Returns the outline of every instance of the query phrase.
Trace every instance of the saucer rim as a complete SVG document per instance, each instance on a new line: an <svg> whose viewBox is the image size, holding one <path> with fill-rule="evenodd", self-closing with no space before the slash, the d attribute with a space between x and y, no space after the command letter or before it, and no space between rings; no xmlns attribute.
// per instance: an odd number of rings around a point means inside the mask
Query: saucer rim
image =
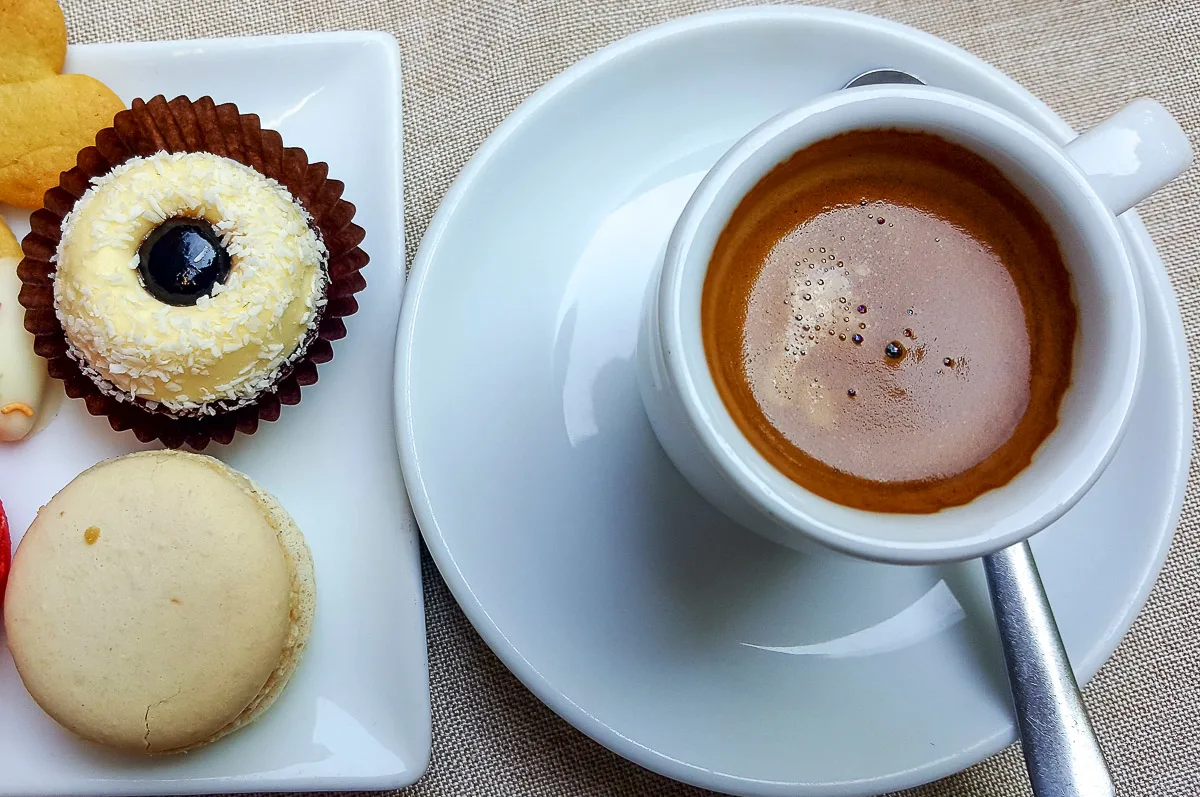
<svg viewBox="0 0 1200 797"><path fill-rule="evenodd" d="M1062 144L1077 134L1042 101L998 69L945 40L903 24L858 12L816 7L769 5L704 12L675 19L631 34L576 62L535 91L496 127L457 176L429 224L413 262L401 310L396 350L395 397L397 445L413 510L432 559L471 624L506 667L544 704L582 733L626 759L666 777L700 787L736 794L822 796L830 797L884 793L922 785L964 770L1001 750L1016 739L1016 725L940 759L880 777L830 783L761 780L720 773L667 756L624 735L600 721L553 686L510 643L475 594L445 543L428 498L416 445L410 399L410 369L415 330L430 268L457 209L491 159L540 109L605 65L670 38L705 28L777 20L790 23L831 22L878 31L935 51L1020 96L1035 110L1045 135ZM1082 683L1087 682L1108 661L1144 606L1168 553L1181 514L1186 491L1193 417L1183 411L1183 428L1175 455L1175 480L1165 526L1122 611L1093 644L1089 656L1074 667ZM1117 218L1146 293L1152 288L1168 301L1169 315L1164 321L1183 398L1191 396L1191 382L1181 312L1160 256L1136 210Z"/></svg>

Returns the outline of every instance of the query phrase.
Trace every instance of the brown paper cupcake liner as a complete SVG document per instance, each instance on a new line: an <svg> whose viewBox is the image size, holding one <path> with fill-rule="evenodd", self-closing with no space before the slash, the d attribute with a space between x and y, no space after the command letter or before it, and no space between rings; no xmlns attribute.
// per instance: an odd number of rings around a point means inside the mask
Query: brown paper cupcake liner
<svg viewBox="0 0 1200 797"><path fill-rule="evenodd" d="M75 168L61 174L59 186L44 194L44 207L31 216L31 231L22 242L24 257L17 271L23 284L18 299L25 308L25 328L35 336L35 352L47 360L50 375L64 382L67 396L84 400L91 415L106 416L115 431L131 430L142 443L158 440L171 449L186 445L201 451L211 440L227 445L237 433L253 434L261 421L277 421L283 405L293 405L301 400L301 388L317 381L317 365L333 359L332 342L346 336L345 318L358 310L355 295L367 285L360 272L370 259L359 246L366 232L354 223L355 206L341 198L344 184L329 178L327 163L310 163L304 149L284 146L278 132L261 127L258 115L240 113L234 104L216 105L210 97L165 99L161 94L148 101L134 100L131 108L115 115L113 126L98 132L95 145L79 152ZM53 259L60 241L63 220L96 178L133 157L164 152L207 152L231 158L283 184L309 214L328 251L327 303L313 324L304 354L281 372L275 385L252 402L214 415L181 418L150 409L140 399L118 398L103 391L68 354L68 344L54 308L53 281L56 267Z"/></svg>

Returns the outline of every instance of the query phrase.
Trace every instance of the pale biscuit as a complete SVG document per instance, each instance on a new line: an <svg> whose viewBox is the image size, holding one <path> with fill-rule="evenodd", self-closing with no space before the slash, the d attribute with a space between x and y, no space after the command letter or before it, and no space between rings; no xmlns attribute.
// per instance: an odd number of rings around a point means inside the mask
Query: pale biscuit
<svg viewBox="0 0 1200 797"><path fill-rule="evenodd" d="M67 33L63 13L55 0L0 0L0 83L36 80L51 77L62 71L67 47ZM8 121L4 118L0 123L0 130Z"/></svg>
<svg viewBox="0 0 1200 797"><path fill-rule="evenodd" d="M9 645L22 680L37 703L58 722L81 737L126 750L152 754L180 752L208 744L256 719L274 701L292 674L311 628L316 597L311 558L299 529L278 503L244 476L207 456L156 450L108 460L82 473L41 509L15 554L4 612Z"/></svg>
<svg viewBox="0 0 1200 797"><path fill-rule="evenodd" d="M0 217L0 259L9 258L20 260L23 256L20 244L2 217Z"/></svg>
<svg viewBox="0 0 1200 797"><path fill-rule="evenodd" d="M78 152L93 143L97 131L111 124L115 115L124 107L121 99L103 84L87 75L69 74L37 80L0 85L0 201L26 208L41 207L44 192L57 185L61 173L74 166Z"/></svg>

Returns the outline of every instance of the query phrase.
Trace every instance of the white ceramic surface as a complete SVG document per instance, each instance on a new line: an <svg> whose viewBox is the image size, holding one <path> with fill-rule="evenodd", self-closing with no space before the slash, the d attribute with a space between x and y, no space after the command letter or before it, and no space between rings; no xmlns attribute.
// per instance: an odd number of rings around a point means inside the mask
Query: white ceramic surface
<svg viewBox="0 0 1200 797"><path fill-rule="evenodd" d="M363 247L371 257L358 313L346 319L349 331L298 406L284 408L280 420L229 446L212 445L207 451L245 472L278 497L304 531L314 554L319 593L314 632L303 662L281 699L260 721L213 746L185 755L147 760L117 756L76 740L43 715L23 689L7 651L0 647L0 795L149 794L400 787L416 780L426 767L430 750L430 719L418 540L391 438L393 423L390 364L404 275L399 54L393 37L373 32L283 37L82 46L70 48L66 69L98 76L124 98L208 94L260 115L263 126L280 130L284 140L329 163L331 176L346 182L345 198L357 205L356 221L368 231ZM67 400L47 429L21 444L0 444L0 494L17 538L52 494L95 461L142 448L131 434L112 432L106 420L89 416L81 402ZM3 213L19 236L28 231L27 213L4 206Z"/></svg>
<svg viewBox="0 0 1200 797"><path fill-rule="evenodd" d="M1061 143L1073 135L1044 105L992 68L940 40L895 24L841 12L797 7L734 10L690 18L642 32L582 61L541 89L501 125L459 176L423 239L402 310L397 385L398 428L406 482L429 550L470 620L509 668L550 707L602 744L657 772L707 787L753 795L865 795L934 780L995 752L1015 737L1007 686L978 564L902 568L836 558L808 559L736 528L695 494L661 451L642 410L632 363L642 297L677 215L705 172L734 141L773 114L836 88L870 67L892 66L1004 107ZM1181 507L1190 447L1191 407L1182 323L1164 271L1140 222L1130 213L1120 221L1145 285L1148 323L1144 381L1124 443L1094 491L1032 542L1070 654L1084 681L1108 658L1145 599L1164 557Z"/></svg>
<svg viewBox="0 0 1200 797"><path fill-rule="evenodd" d="M1187 135L1178 123L1159 102L1140 97L1114 113L1095 127L1068 143L1067 154L1087 176L1088 181L1108 207L1118 214L1124 213L1167 181L1179 175L1191 162L1193 155Z"/></svg>
<svg viewBox="0 0 1200 797"><path fill-rule="evenodd" d="M1011 114L966 95L930 86L869 86L832 92L768 120L736 143L707 174L687 204L669 239L663 264L647 292L638 350L639 386L651 425L668 455L695 489L733 519L773 540L810 553L815 541L843 552L882 562L930 564L979 557L1024 539L1059 518L1092 486L1109 462L1124 431L1139 382L1144 330L1140 287L1112 211L1071 158L1074 142L1065 150ZM719 395L706 358L700 323L701 295L714 245L740 201L769 171L798 150L841 132L880 127L930 132L972 150L996 165L1041 211L1054 230L1070 275L1080 322L1071 385L1063 399L1058 425L1038 450L1031 464L1010 482L963 505L920 515L870 512L844 506L815 495L779 472L743 435ZM1110 195L1141 199L1184 170L1191 160L1185 134L1161 106L1142 100L1081 137L1089 162L1115 162L1114 149L1125 152L1126 117L1140 121L1140 155L1122 176L1105 172L1101 184ZM1110 158L1100 154L1107 141Z"/></svg>

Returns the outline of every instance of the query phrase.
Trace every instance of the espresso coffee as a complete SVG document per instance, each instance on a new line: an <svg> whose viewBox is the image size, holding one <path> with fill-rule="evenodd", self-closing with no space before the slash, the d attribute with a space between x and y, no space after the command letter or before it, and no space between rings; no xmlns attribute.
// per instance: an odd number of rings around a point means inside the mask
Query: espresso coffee
<svg viewBox="0 0 1200 797"><path fill-rule="evenodd" d="M741 201L717 241L703 288L701 322L706 358L718 391L741 432L772 465L804 488L840 504L872 511L926 513L967 502L1017 476L1055 426L1070 376L1077 320L1069 276L1053 233L1037 209L996 167L972 152L930 134L875 129L842 134L807 147L771 171Z"/></svg>

